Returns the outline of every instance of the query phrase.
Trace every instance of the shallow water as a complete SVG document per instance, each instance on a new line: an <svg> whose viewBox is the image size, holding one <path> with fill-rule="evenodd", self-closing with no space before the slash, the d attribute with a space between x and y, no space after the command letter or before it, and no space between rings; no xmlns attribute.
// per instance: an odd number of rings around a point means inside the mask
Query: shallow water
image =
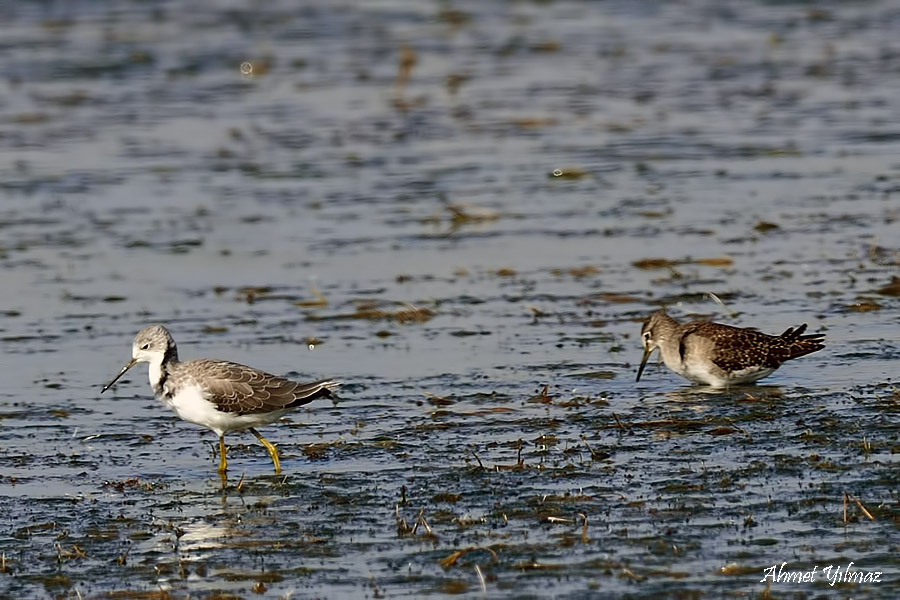
<svg viewBox="0 0 900 600"><path fill-rule="evenodd" d="M5 508L0 536L0 597L296 597L758 597L896 597L900 592L898 497L897 285L900 160L898 7L887 1L822 6L789 2L589 2L297 4L279 1L186 8L174 2L21 3L0 7L0 353L0 490ZM230 475L224 490L215 472L214 434L180 421L152 397L142 366L101 397L99 391L128 358L133 334L152 321L169 326L184 357L228 358L301 379L338 376L345 381L339 402L319 401L262 431L281 451L283 475L273 475L266 451L248 434L228 435ZM775 333L804 322L827 335L825 350L787 364L760 385L722 392L688 385L654 361L636 385L640 322L662 303L677 317L701 316ZM809 569L849 564L883 574L879 584L761 584L767 566Z"/></svg>

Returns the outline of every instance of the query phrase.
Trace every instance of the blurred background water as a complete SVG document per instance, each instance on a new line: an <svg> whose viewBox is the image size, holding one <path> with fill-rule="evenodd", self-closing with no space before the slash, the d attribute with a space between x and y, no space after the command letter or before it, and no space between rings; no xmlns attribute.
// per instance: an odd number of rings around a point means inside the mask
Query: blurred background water
<svg viewBox="0 0 900 600"><path fill-rule="evenodd" d="M11 597L418 597L456 594L493 597L740 597L767 594L762 569L785 561L792 570L838 564L885 572L880 585L774 584L771 595L896 597L898 590L897 413L900 137L900 6L892 2L601 2L574 1L136 2L20 2L0 4L0 488L4 503L0 595ZM129 357L132 335L153 321L169 326L184 358L226 358L301 379L338 376L346 382L339 403L317 402L263 433L281 449L285 476L273 476L264 449L248 435L232 435L229 488L218 485L211 433L182 422L154 399L140 368L102 397L99 391ZM701 316L775 333L804 322L827 335L825 350L788 364L759 386L710 394L653 365L636 386L640 321L662 304L676 317Z"/></svg>

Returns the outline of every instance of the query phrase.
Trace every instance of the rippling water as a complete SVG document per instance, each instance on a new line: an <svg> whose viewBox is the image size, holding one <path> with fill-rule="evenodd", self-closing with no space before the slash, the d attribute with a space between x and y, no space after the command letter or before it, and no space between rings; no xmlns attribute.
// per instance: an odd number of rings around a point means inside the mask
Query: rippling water
<svg viewBox="0 0 900 600"><path fill-rule="evenodd" d="M162 0L114 3L13 3L0 7L0 208L0 492L5 508L0 543L0 597L415 597L460 594L476 597L896 597L900 591L898 551L898 303L900 191L900 8L893 3L681 2L221 2L193 6ZM222 357L298 378L341 377L346 383L338 403L317 402L263 431L281 450L284 475L274 476L265 450L248 434L230 434L229 484L223 489L215 472L214 434L180 421L153 398L141 367L101 397L99 391L128 358L133 334L152 321L169 326L184 358ZM714 392L688 384L654 363L636 385L640 321L663 303L676 317L701 316L775 333L804 322L827 335L827 349L787 364L759 386ZM852 562L855 569L884 572L879 583L762 583L766 568L817 569Z"/></svg>

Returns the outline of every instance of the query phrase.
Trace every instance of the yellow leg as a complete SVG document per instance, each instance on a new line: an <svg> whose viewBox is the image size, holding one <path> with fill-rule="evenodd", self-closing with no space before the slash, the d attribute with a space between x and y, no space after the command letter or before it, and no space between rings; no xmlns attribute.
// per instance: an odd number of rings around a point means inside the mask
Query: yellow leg
<svg viewBox="0 0 900 600"><path fill-rule="evenodd" d="M218 471L220 474L224 474L226 472L227 468L226 449L224 441L224 435L219 435L219 443L220 461Z"/></svg>
<svg viewBox="0 0 900 600"><path fill-rule="evenodd" d="M277 451L274 445L267 441L258 431L251 427L247 429L263 444L263 445L267 450L273 462L276 474L281 472L279 459Z"/></svg>

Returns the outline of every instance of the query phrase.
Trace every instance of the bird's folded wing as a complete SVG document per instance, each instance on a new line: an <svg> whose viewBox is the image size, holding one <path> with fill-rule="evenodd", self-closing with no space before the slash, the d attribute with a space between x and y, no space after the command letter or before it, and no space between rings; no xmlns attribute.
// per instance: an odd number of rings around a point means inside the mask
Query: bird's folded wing
<svg viewBox="0 0 900 600"><path fill-rule="evenodd" d="M309 383L299 383L236 363L221 361L203 360L184 365L203 373L201 378L196 378L197 383L209 394L209 399L221 411L236 414L248 414L269 412L297 407L321 397L330 397L332 388L338 384L332 380L326 380Z"/></svg>

